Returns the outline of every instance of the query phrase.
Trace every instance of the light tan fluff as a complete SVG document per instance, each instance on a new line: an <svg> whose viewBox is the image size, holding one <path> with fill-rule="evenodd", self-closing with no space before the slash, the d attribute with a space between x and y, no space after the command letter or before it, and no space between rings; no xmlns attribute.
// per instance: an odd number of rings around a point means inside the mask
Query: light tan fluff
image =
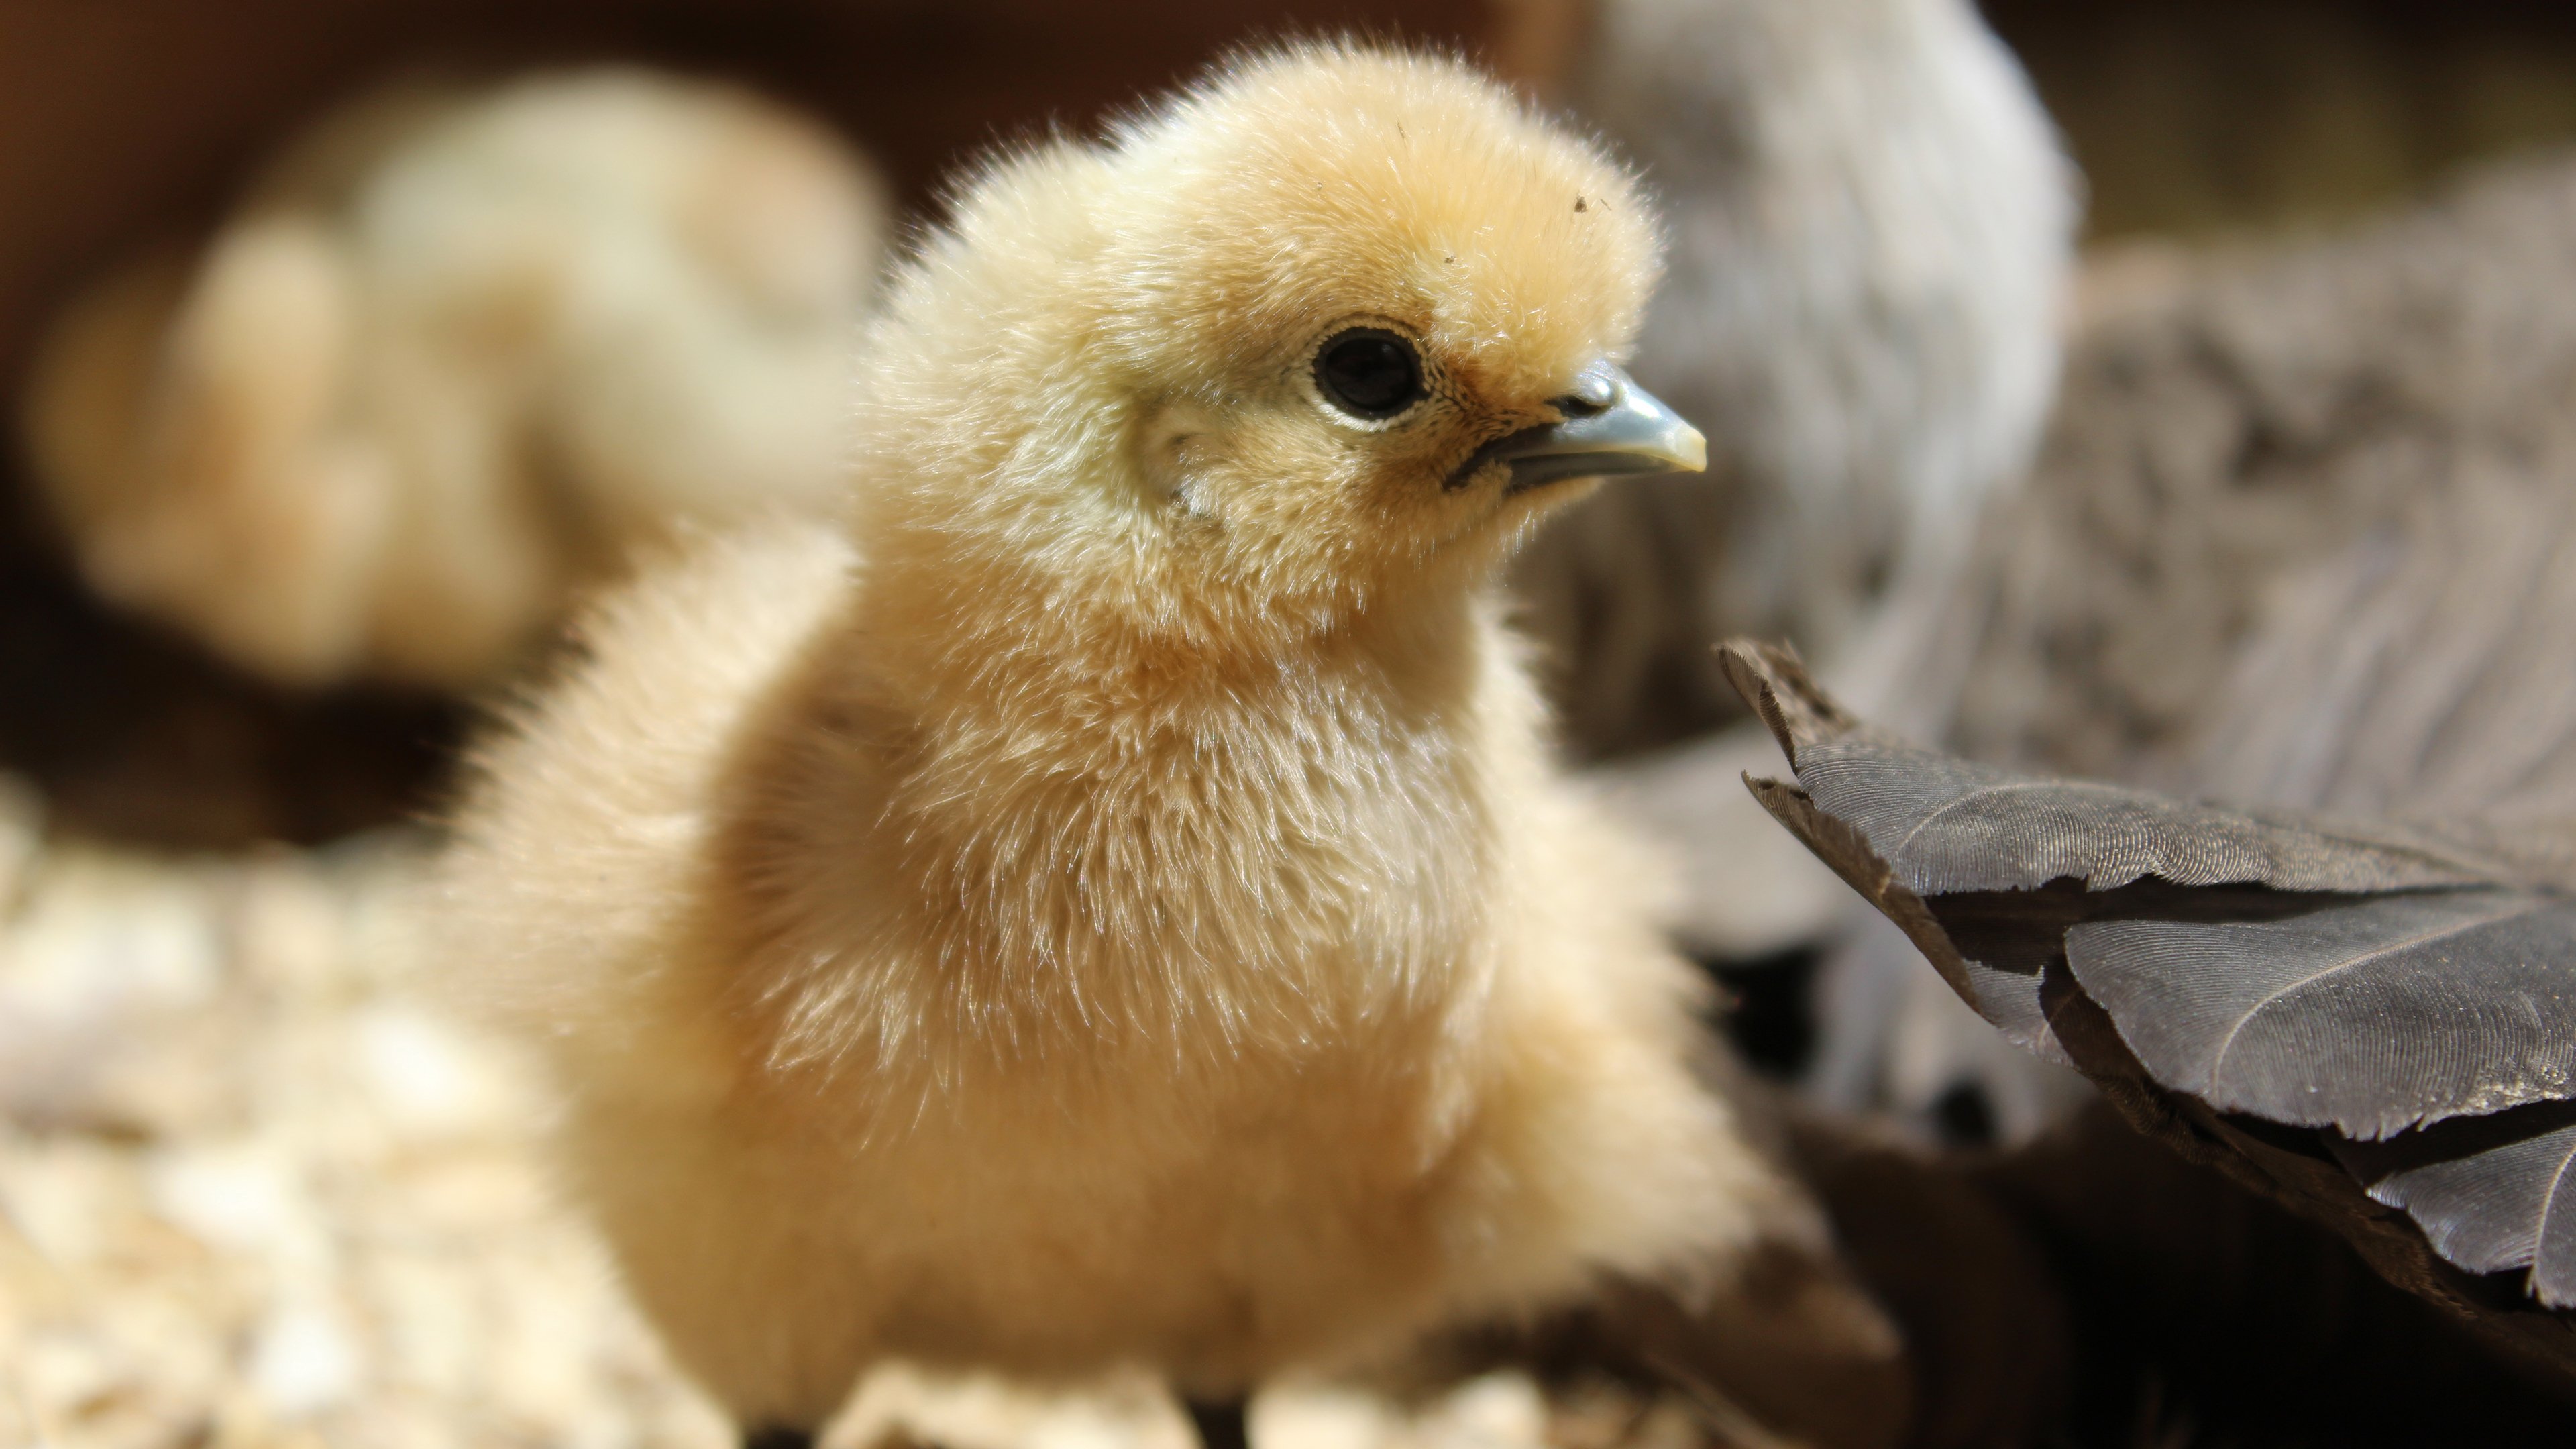
<svg viewBox="0 0 2576 1449"><path fill-rule="evenodd" d="M1373 1350L1452 1315L1531 1308L1571 1296L1600 1274L1721 1268L1792 1193L1742 1143L1731 1108L1694 1081L1693 978L1652 926L1652 867L1555 775L1526 667L1487 590L1511 544L1581 483L1505 497L1500 466L1442 485L1481 442L1548 419L1580 368L1626 349L1654 274L1655 231L1626 174L1448 61L1316 47L1248 62L1093 146L1056 142L995 162L897 285L860 380L855 519L847 535L790 529L717 543L593 616L586 661L491 751L447 880L468 976L549 1057L563 1094L562 1164L676 1355L745 1424L819 1425L868 1365L886 1355L1052 1376L1141 1362L1205 1393ZM1419 338L1436 396L1383 429L1339 420L1312 390L1314 348L1356 318Z"/></svg>
<svg viewBox="0 0 2576 1449"><path fill-rule="evenodd" d="M37 481L93 589L187 632L239 666L299 686L370 676L455 688L486 678L555 618L571 588L607 576L672 525L837 505L851 347L884 232L881 190L865 163L810 123L746 94L633 70L540 75L477 93L388 92L328 118L283 154L196 258L160 258L114 275L64 313L39 360L26 418Z"/></svg>

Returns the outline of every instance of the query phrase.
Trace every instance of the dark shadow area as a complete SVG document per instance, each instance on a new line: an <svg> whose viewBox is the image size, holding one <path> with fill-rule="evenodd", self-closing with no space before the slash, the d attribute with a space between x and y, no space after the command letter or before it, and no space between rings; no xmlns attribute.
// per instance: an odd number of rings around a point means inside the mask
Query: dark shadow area
<svg viewBox="0 0 2576 1449"><path fill-rule="evenodd" d="M1818 947L1803 947L1771 955L1737 960L1703 959L1700 963L1720 992L1715 1024L1749 1066L1767 1078L1785 1082L1798 1078L1813 1060L1818 1028L1813 994L1822 956Z"/></svg>
<svg viewBox="0 0 2576 1449"><path fill-rule="evenodd" d="M2517 1375L2442 1310L2385 1282L2345 1241L2139 1136L2099 1105L2031 1147L1970 1167L1978 1183L2024 1224L2064 1286L2079 1346L2075 1442L2102 1445L2319 1446L2552 1443L2564 1439L2576 1407Z"/></svg>
<svg viewBox="0 0 2576 1449"><path fill-rule="evenodd" d="M43 793L50 823L68 832L182 848L226 848L263 840L310 844L418 815L435 804L463 729L464 709L435 697L355 689L307 697L259 683L216 662L185 640L108 610L86 594L68 573L17 539L0 552L0 739L0 768L24 776Z"/></svg>
<svg viewBox="0 0 2576 1449"><path fill-rule="evenodd" d="M2092 230L2095 236L2227 232L2332 221L2394 203L2469 160L2576 138L2576 9L2546 0L2031 0L1984 0L1983 10L2024 59L2090 181Z"/></svg>

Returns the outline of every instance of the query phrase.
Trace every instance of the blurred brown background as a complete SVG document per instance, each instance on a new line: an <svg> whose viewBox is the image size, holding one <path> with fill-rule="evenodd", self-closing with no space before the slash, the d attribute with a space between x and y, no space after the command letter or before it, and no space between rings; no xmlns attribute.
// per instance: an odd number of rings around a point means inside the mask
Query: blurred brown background
<svg viewBox="0 0 2576 1449"><path fill-rule="evenodd" d="M2197 234L2329 221L2361 212L2421 187L2464 161L2576 135L2576 8L2546 0L1985 0L1987 15L2021 54L2091 181L2093 235Z"/></svg>

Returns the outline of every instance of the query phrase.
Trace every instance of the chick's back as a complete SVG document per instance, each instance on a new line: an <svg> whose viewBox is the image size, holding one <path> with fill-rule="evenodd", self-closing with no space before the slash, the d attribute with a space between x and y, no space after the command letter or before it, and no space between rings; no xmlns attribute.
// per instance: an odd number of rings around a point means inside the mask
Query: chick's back
<svg viewBox="0 0 2576 1449"><path fill-rule="evenodd" d="M638 585L607 594L576 622L574 656L539 703L523 704L477 759L478 784L458 818L466 836L446 860L439 917L459 978L448 983L459 1002L494 1023L583 1054L590 1075L566 1074L600 1096L631 1093L700 1105L725 1090L740 1043L720 1041L722 1013L657 992L677 987L653 960L676 926L712 825L727 748L750 702L814 635L857 556L843 532L813 521L781 521L667 553Z"/></svg>

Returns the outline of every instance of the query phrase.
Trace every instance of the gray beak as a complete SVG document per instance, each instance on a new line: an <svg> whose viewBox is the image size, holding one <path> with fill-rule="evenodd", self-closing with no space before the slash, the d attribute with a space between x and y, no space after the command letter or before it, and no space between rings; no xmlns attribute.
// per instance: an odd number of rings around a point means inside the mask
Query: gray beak
<svg viewBox="0 0 2576 1449"><path fill-rule="evenodd" d="M1501 461L1511 469L1505 492L1514 493L1571 478L1705 471L1706 445L1703 435L1616 366L1603 362L1583 370L1569 395L1552 401L1563 420L1523 430L1483 446L1451 476L1448 487L1462 487L1488 464Z"/></svg>

